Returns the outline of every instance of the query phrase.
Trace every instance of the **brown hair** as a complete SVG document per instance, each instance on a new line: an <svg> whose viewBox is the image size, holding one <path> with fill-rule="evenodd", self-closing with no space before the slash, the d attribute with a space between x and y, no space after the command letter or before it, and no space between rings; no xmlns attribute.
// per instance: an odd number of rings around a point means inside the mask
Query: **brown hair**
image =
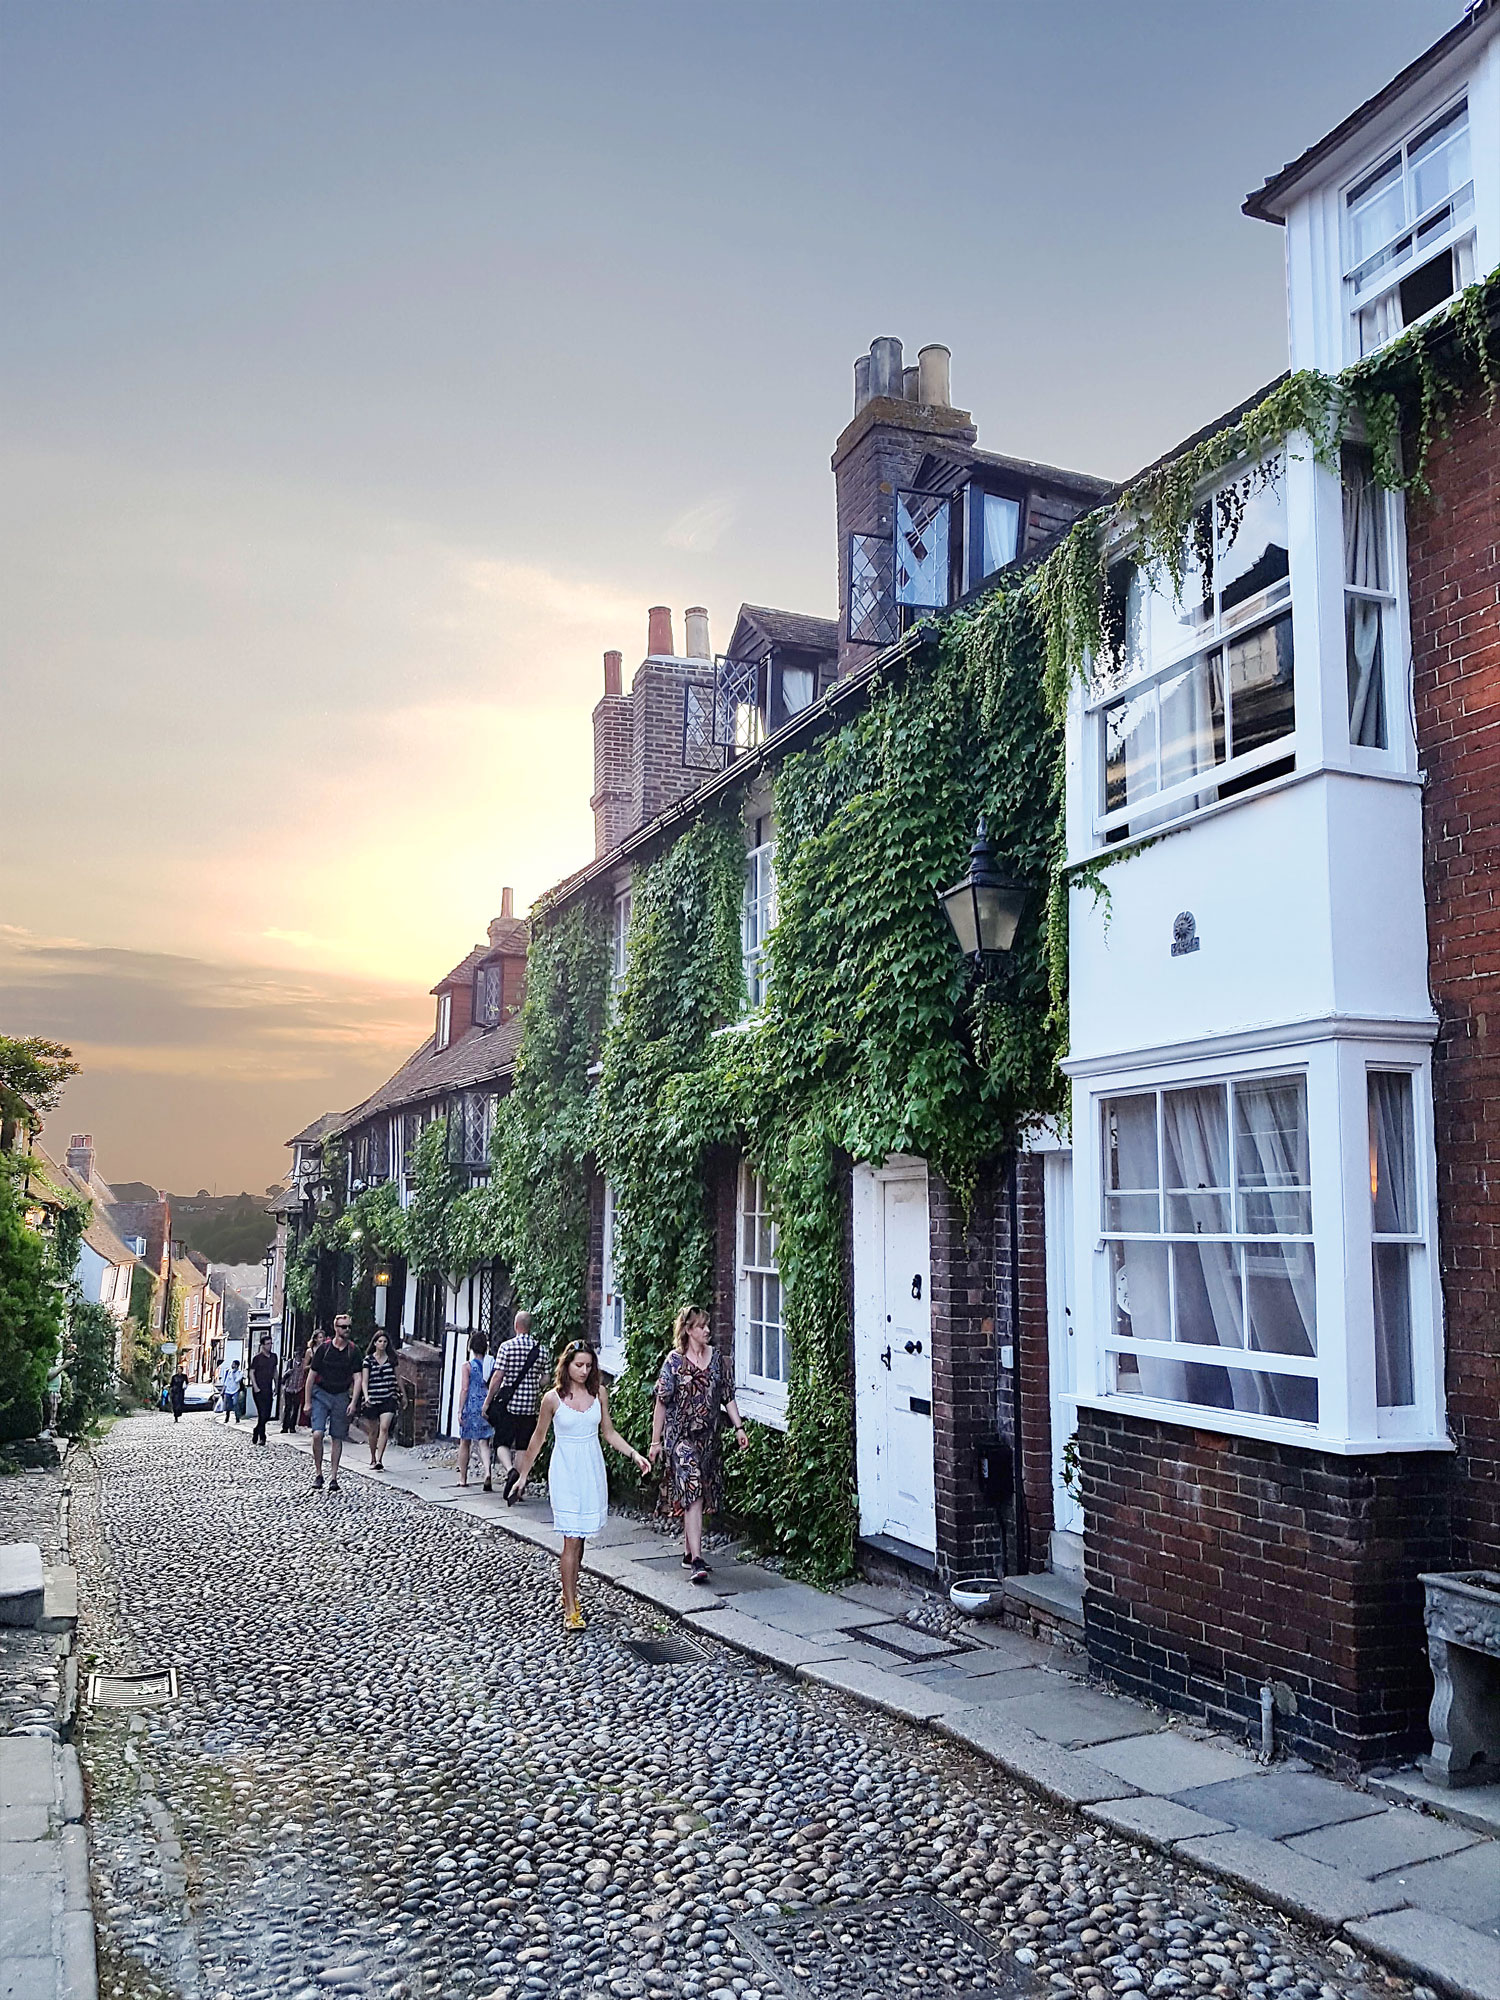
<svg viewBox="0 0 1500 2000"><path fill-rule="evenodd" d="M679 1354L687 1351L689 1330L695 1322L701 1321L707 1323L709 1316L706 1310L698 1306L690 1304L682 1308L676 1316L673 1329L673 1345Z"/></svg>
<svg viewBox="0 0 1500 2000"><path fill-rule="evenodd" d="M488 1340L486 1334L481 1331L472 1331L468 1339L468 1351L471 1357L484 1357L488 1350Z"/></svg>
<svg viewBox="0 0 1500 2000"><path fill-rule="evenodd" d="M590 1371L583 1386L588 1394L597 1398L600 1392L600 1373L597 1353L588 1340L577 1340L565 1347L558 1359L554 1380L554 1387L565 1399L573 1387L569 1377L570 1362L580 1353L587 1353L590 1358Z"/></svg>

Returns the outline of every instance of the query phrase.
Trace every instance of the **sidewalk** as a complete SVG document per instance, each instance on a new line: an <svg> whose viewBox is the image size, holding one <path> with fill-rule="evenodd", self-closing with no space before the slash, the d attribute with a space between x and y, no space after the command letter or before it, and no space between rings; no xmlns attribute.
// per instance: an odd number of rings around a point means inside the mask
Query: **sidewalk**
<svg viewBox="0 0 1500 2000"><path fill-rule="evenodd" d="M1079 1655L986 1621L967 1621L952 1638L940 1638L907 1620L915 1596L892 1586L856 1583L826 1594L718 1550L711 1587L693 1586L679 1567L677 1546L638 1522L614 1515L586 1550L585 1569L699 1632L771 1666L936 1731L986 1757L1020 1783L1144 1846L1161 1849L1353 1944L1455 2000L1500 1999L1500 1786L1447 1795L1408 1775L1369 1789L1323 1776L1296 1758L1263 1766L1238 1744L1087 1684ZM370 1474L358 1439L351 1439L340 1477L368 1479L475 1518L553 1554L561 1547L535 1494L516 1508L393 1446L383 1475Z"/></svg>

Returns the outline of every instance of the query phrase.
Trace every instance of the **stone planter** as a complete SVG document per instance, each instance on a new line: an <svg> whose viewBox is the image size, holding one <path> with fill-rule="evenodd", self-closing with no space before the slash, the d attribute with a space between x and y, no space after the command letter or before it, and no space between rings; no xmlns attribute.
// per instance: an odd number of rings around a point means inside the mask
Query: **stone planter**
<svg viewBox="0 0 1500 2000"><path fill-rule="evenodd" d="M1474 1570L1420 1576L1426 1592L1425 1622L1434 1689L1429 1719L1433 1737L1433 1752L1420 1760L1424 1774L1433 1785L1451 1788L1500 1783L1500 1571Z"/></svg>

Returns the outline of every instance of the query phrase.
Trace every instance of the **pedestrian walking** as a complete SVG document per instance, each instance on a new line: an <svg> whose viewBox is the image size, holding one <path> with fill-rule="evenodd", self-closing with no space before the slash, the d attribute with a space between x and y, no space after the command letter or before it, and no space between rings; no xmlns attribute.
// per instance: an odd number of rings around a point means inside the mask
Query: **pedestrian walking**
<svg viewBox="0 0 1500 2000"><path fill-rule="evenodd" d="M646 1472L650 1462L615 1429L610 1417L607 1392L600 1375L597 1353L586 1340L568 1345L557 1363L554 1385L544 1396L530 1443L512 1473L515 1498L520 1499L531 1469L551 1430L554 1444L547 1474L554 1528L563 1535L560 1575L565 1630L582 1631L586 1626L578 1585L585 1540L601 1531L608 1514L608 1491L601 1439Z"/></svg>
<svg viewBox="0 0 1500 2000"><path fill-rule="evenodd" d="M665 1473L661 1504L670 1517L681 1522L685 1542L681 1562L695 1584L707 1584L711 1570L701 1550L705 1516L720 1511L723 1499L721 1428L726 1409L741 1451L750 1443L737 1406L731 1372L723 1355L712 1345L708 1312L691 1306L680 1311L674 1324L673 1346L657 1379L649 1457L653 1466L665 1452Z"/></svg>
<svg viewBox="0 0 1500 2000"><path fill-rule="evenodd" d="M283 1373L282 1432L287 1433L295 1432L302 1414L308 1373L310 1346L305 1340L297 1349L290 1365ZM327 1337L321 1329L314 1334L313 1346L320 1344Z"/></svg>
<svg viewBox="0 0 1500 2000"><path fill-rule="evenodd" d="M517 1453L524 1450L534 1428L544 1388L545 1362L542 1348L531 1332L531 1314L523 1309L514 1315L512 1335L496 1347L484 1408L494 1434L493 1456L505 1471L507 1500L514 1498L510 1477Z"/></svg>
<svg viewBox="0 0 1500 2000"><path fill-rule="evenodd" d="M385 1452L398 1407L396 1368L387 1334L381 1329L375 1333L359 1379L356 1408L363 1410L372 1469L383 1470Z"/></svg>
<svg viewBox="0 0 1500 2000"><path fill-rule="evenodd" d="M361 1356L350 1340L351 1322L348 1314L339 1314L334 1321L333 1338L310 1352L304 1408L311 1419L315 1473L314 1491L324 1488L323 1453L325 1431L331 1436L328 1494L340 1493L338 1474L343 1443L347 1440L349 1420L353 1410L355 1382L362 1365Z"/></svg>
<svg viewBox="0 0 1500 2000"><path fill-rule="evenodd" d="M274 1411L279 1373L279 1360L272 1348L270 1332L261 1332L256 1354L251 1360L249 1372L250 1387L257 1413L257 1420L252 1436L252 1443L264 1446L267 1442L267 1425Z"/></svg>
<svg viewBox="0 0 1500 2000"><path fill-rule="evenodd" d="M184 1411L187 1382L186 1374L179 1364L168 1383L168 1402L174 1418L174 1424L179 1421Z"/></svg>
<svg viewBox="0 0 1500 2000"><path fill-rule="evenodd" d="M483 1472L483 1490L492 1491L491 1460L492 1429L483 1412L488 1385L486 1365L488 1338L483 1332L472 1332L468 1339L468 1354L462 1368L459 1388L460 1414L458 1459L459 1485L466 1488L472 1445L478 1442Z"/></svg>
<svg viewBox="0 0 1500 2000"><path fill-rule="evenodd" d="M236 1358L222 1366L219 1377L220 1405L224 1413L224 1421L227 1426L231 1416L237 1425L240 1420L239 1402L241 1386L240 1361Z"/></svg>

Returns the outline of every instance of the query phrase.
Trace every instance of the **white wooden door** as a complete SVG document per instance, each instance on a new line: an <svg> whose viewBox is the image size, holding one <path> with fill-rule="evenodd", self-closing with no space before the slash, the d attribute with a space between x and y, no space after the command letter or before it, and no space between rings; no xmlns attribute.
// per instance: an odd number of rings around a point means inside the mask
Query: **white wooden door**
<svg viewBox="0 0 1500 2000"><path fill-rule="evenodd" d="M1074 1303L1072 1154L1064 1151L1045 1155L1045 1207L1049 1344L1049 1393L1053 1472L1053 1511L1055 1527L1058 1532L1081 1534L1085 1525L1082 1508L1063 1480L1064 1449L1077 1427L1077 1371Z"/></svg>
<svg viewBox="0 0 1500 2000"><path fill-rule="evenodd" d="M886 1534L923 1550L936 1553L935 1484L930 1305L930 1241L927 1172L921 1161L892 1159L883 1170L859 1169L855 1189L856 1320L855 1329L857 1460L862 1534Z"/></svg>

